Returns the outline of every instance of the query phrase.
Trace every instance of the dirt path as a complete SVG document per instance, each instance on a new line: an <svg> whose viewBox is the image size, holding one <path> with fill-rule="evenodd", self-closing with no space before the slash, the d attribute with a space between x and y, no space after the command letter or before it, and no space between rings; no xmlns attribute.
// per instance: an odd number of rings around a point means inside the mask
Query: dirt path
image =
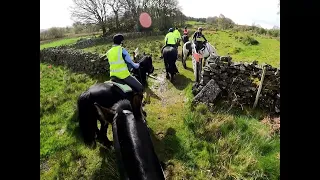
<svg viewBox="0 0 320 180"><path fill-rule="evenodd" d="M183 151L182 145L186 136L184 120L185 115L188 89L191 89L193 73L191 71L183 69L181 62L176 62L179 68L180 74L176 76L175 81L172 83L168 80L161 64L157 64L158 69L155 75L156 79L149 78L151 93L150 104L146 104L145 109L147 113L147 117L148 125L151 129L151 134L155 147L159 159L167 165L165 172L168 180L180 174L184 171L182 163L176 156Z"/></svg>

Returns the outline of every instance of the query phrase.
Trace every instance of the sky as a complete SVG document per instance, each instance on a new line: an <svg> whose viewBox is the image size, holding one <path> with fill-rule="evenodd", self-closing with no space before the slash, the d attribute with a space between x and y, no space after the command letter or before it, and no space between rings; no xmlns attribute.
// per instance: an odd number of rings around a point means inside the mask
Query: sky
<svg viewBox="0 0 320 180"><path fill-rule="evenodd" d="M278 0L179 0L179 5L182 9L182 12L187 16L198 17L218 16L221 14L231 19L238 24L243 24L252 25L253 23L258 24L265 28L271 28L274 26L280 26L280 15L276 14L279 10L278 5ZM71 26L73 22L71 18L69 7L73 5L72 0L40 0L40 29L47 29L51 27L60 27Z"/></svg>

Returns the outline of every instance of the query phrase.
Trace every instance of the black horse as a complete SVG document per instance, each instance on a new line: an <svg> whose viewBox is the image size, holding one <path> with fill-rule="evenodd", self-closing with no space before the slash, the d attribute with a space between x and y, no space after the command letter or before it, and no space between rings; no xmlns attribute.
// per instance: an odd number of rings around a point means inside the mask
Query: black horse
<svg viewBox="0 0 320 180"><path fill-rule="evenodd" d="M108 109L112 107L116 103L120 100L126 99L130 101L132 105L134 115L138 118L144 115L141 111L141 105L143 97L138 96L134 96L134 92L132 90L128 85L124 85L119 79L115 79L108 82L102 83L98 83L92 86L86 91L81 94L78 99L77 105L78 111L78 116L80 129L84 142L88 145L92 145L95 147L96 143L96 139L102 143L107 147L112 145L112 142L106 136L108 127L108 123L111 123L114 115L110 109L109 113L101 113L97 107L102 107ZM133 71L133 75L146 87L147 77L147 73L153 73L154 69L152 62L152 56L146 55L139 61L140 65L139 69ZM97 120L99 120L101 125L100 130L97 125Z"/></svg>
<svg viewBox="0 0 320 180"><path fill-rule="evenodd" d="M174 77L176 73L179 73L175 63L178 57L178 52L177 48L169 46L168 46L163 49L163 55L164 61L166 72L166 78L170 79L171 83L172 82Z"/></svg>
<svg viewBox="0 0 320 180"><path fill-rule="evenodd" d="M121 179L125 179L126 180L130 179L145 180L163 180L165 179L162 167L161 168L160 162L155 152L149 131L149 130L143 117L141 115L138 119L134 114L132 109L131 104L128 100L120 100L111 108L114 115L112 122L114 145ZM103 113L109 112L110 110L99 106L98 108Z"/></svg>

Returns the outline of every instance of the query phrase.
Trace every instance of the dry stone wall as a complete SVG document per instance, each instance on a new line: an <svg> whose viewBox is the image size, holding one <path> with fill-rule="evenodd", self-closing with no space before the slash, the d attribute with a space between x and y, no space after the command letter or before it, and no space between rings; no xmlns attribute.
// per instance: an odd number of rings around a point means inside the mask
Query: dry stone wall
<svg viewBox="0 0 320 180"><path fill-rule="evenodd" d="M57 47L53 48L47 48L40 51L40 62L43 62L55 65L65 66L69 69L74 72L85 73L89 75L106 74L109 72L109 65L105 58L100 55L96 53L85 52L81 50L73 49L67 49L63 47Z"/></svg>
<svg viewBox="0 0 320 180"><path fill-rule="evenodd" d="M193 94L195 95L194 102L214 103L216 97L222 98L222 99L227 101L230 105L243 107L244 105L253 106L261 79L263 67L258 65L257 62L249 63L242 63L232 62L232 58L230 56L226 57L218 56L210 56L208 59L203 69L202 80L194 85L193 90ZM266 64L266 70L261 92L257 106L270 112L280 113L280 68L278 69Z"/></svg>

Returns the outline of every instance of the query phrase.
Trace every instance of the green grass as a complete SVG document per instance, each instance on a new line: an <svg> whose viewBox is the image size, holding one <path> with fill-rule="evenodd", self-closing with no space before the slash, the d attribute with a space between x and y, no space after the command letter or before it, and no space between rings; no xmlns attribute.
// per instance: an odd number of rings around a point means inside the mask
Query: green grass
<svg viewBox="0 0 320 180"><path fill-rule="evenodd" d="M149 78L152 89L151 104L147 104L145 108L148 115L147 121L152 131L151 135L159 158L166 163L171 165L167 167L166 174L172 179L279 179L280 173L280 160L278 159L280 151L280 136L272 134L268 126L262 124L252 113L246 116L234 113L226 113L223 109L210 114L204 105L197 106L194 111L190 108L191 90L193 74L190 70L182 69L181 62L177 62L180 73L176 78L174 85L166 80L160 82ZM40 173L41 179L118 179L114 152L105 150L103 148L89 149L78 139L78 128L75 116L76 100L79 94L97 81L104 81L91 78L83 74L75 74L61 67L55 67L49 68L47 64L40 63ZM264 51L266 41L271 44L275 42L258 37L253 37L259 41L259 45L253 46L247 46L240 42L233 42L232 37L228 37L228 32L218 32L218 34L208 35L212 44L217 43L218 51L222 55L231 50L227 45L234 45L242 49L233 57L237 57L241 60L254 60L256 56L253 49L257 47L256 51ZM162 77L164 68L163 61L159 59L159 49L162 45L163 37L149 37L125 41L125 46L131 53L138 46L141 52L152 53L154 61L155 71L159 78ZM84 49L86 51L105 53L112 44L107 44ZM273 61L258 56L262 59L256 58L260 62L274 63ZM276 56L279 51L275 52L268 50L267 54ZM190 57L186 64L191 67ZM110 130L107 137L111 138Z"/></svg>
<svg viewBox="0 0 320 180"><path fill-rule="evenodd" d="M76 43L77 41L78 40L82 38L85 38L83 37L76 37L74 38L67 38L59 40L53 41L46 43L40 44L40 50L46 48L59 46L63 45L67 45Z"/></svg>
<svg viewBox="0 0 320 180"><path fill-rule="evenodd" d="M252 62L252 61L256 60L260 63L267 63L278 68L280 64L280 42L275 39L263 37L264 36L253 35L243 32L234 33L232 32L218 31L216 32L204 32L205 35L209 42L216 47L219 55L227 55L229 52L234 61ZM235 38L248 35L256 40L260 43L257 45L247 45Z"/></svg>
<svg viewBox="0 0 320 180"><path fill-rule="evenodd" d="M49 68L47 64L40 64L40 173L41 179L73 179L95 177L95 178L104 176L117 177L117 174L112 171L115 167L112 163L106 164L101 157L99 148L94 150L86 148L78 139L78 132L75 113L77 96L89 86L95 83L95 80L91 79L86 75L74 74L63 68L59 67L55 67ZM103 154L110 162L114 162L115 157L112 152L107 152ZM109 171L100 171L100 166L106 166Z"/></svg>
<svg viewBox="0 0 320 180"><path fill-rule="evenodd" d="M245 116L233 115L222 113L218 113L212 114L207 112L205 106L199 105L194 112L189 112L185 120L185 124L192 130L194 137L193 144L190 145L190 150L194 160L195 165L201 169L206 169L217 175L214 178L221 179L279 179L280 167L278 156L280 151L280 140L278 136L270 134L270 129L256 120Z"/></svg>
<svg viewBox="0 0 320 180"><path fill-rule="evenodd" d="M206 25L206 23L194 21L186 21L186 24L193 25Z"/></svg>

